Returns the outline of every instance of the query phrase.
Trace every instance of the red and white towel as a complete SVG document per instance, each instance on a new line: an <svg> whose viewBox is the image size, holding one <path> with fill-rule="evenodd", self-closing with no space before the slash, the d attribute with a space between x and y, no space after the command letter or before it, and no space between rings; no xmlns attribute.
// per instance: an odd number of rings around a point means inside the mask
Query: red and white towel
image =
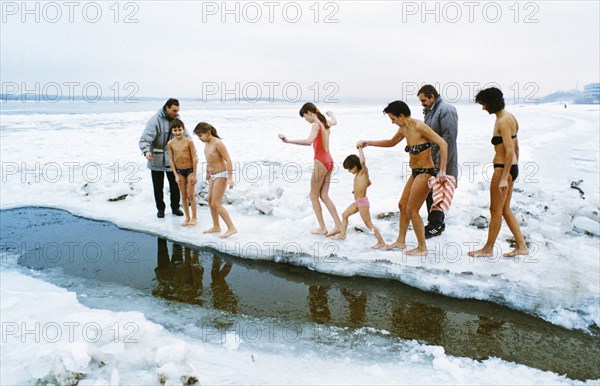
<svg viewBox="0 0 600 386"><path fill-rule="evenodd" d="M442 210L446 215L450 208L456 186L456 181L455 177L451 176L446 176L446 180L443 184L439 181L438 177L432 177L428 179L428 187L432 190L433 204L430 210Z"/></svg>

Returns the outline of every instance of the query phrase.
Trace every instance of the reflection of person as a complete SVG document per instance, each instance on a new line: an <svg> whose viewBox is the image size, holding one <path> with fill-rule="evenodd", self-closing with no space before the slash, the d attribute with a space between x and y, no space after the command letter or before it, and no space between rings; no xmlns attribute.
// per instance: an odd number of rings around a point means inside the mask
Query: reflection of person
<svg viewBox="0 0 600 386"><path fill-rule="evenodd" d="M517 137L519 126L515 116L504 109L505 105L502 91L494 87L480 91L476 96L475 102L482 105L482 109L491 114L496 114L496 119L491 142L494 147L495 154L493 159L494 169L490 187L490 209L491 217L487 240L484 246L479 250L467 252L469 256L492 256L494 244L501 228L502 218L504 218L516 241L516 249L504 254L505 257L510 257L528 254L528 249L518 223L510 208L510 202L513 190L514 181L518 175L519 144Z"/></svg>
<svg viewBox="0 0 600 386"><path fill-rule="evenodd" d="M359 327L364 325L366 317L366 310L367 298L365 294L360 290L357 295L350 290L346 288L342 288L340 291L344 297L348 302L349 309L350 315L350 320L355 327Z"/></svg>
<svg viewBox="0 0 600 386"><path fill-rule="evenodd" d="M328 304L328 294L329 286L325 285L310 285L309 288L309 293L308 297L310 317L313 322L321 324L328 324L331 320L331 313Z"/></svg>
<svg viewBox="0 0 600 386"><path fill-rule="evenodd" d="M400 222L398 238L393 244L386 246L387 249L397 248L406 249L405 240L408 227L411 222L418 241L417 247L406 252L407 255L427 255L427 249L423 222L418 212L429 192L428 179L432 176L437 176L441 183L445 182L446 173L447 147L446 142L427 125L412 118L408 105L402 101L393 101L384 110L394 124L398 125L399 129L395 135L389 140L371 141L359 141L357 146L361 147L368 146L391 147L396 145L406 137L407 143L405 150L409 155L410 165L412 172L406 184L399 202L400 216ZM434 144L440 148L440 164L439 169L434 166L431 154L431 148Z"/></svg>
<svg viewBox="0 0 600 386"><path fill-rule="evenodd" d="M413 301L413 302L396 305L392 313L392 325L390 329L398 334L401 338L408 339L422 340L434 345L445 345L445 336L449 332L445 322L446 318L446 314L443 309L426 304L419 301Z"/></svg>
<svg viewBox="0 0 600 386"><path fill-rule="evenodd" d="M453 106L443 100L435 88L431 85L425 85L418 91L417 95L424 109L424 121L429 127L446 141L447 145L447 163L446 170L447 174L458 179L457 146L458 118L456 110ZM432 209L433 203L433 192L429 191L426 201L428 213L428 223L425 227L425 237L428 238L438 236L445 230L445 216L443 210ZM436 167L440 168L440 152L438 146L432 146L431 154Z"/></svg>
<svg viewBox="0 0 600 386"><path fill-rule="evenodd" d="M302 107L299 113L308 123L312 124L311 132L308 138L295 140L288 139L285 135L279 133L279 138L285 143L308 146L312 145L314 150L314 166L311 178L311 185L310 196L314 212L317 218L319 228L312 230L312 234L322 234L326 236L331 236L340 233L341 227L341 222L335 206L329 196L329 190L332 171L334 167L334 162L329 151L330 127L336 125L337 121L331 112L326 112L328 119L320 112L314 104L310 103L306 103ZM333 230L328 233L323 217L321 205L319 199L323 202L333 219L335 224Z"/></svg>
<svg viewBox="0 0 600 386"><path fill-rule="evenodd" d="M219 216L223 219L227 226L227 231L220 235L221 238L226 238L236 233L237 230L232 221L228 212L222 204L222 200L227 186L231 189L235 186L233 179L233 166L232 161L226 148L214 127L208 123L200 122L193 131L205 145L204 153L207 161L207 173L206 178L209 183L209 187L208 202L213 223L213 227L204 231L204 233L217 233L221 231L219 220Z"/></svg>
<svg viewBox="0 0 600 386"><path fill-rule="evenodd" d="M157 266L155 270L155 274L157 279L157 284L151 293L155 296L159 296L168 299L203 305L201 296L203 292L203 277L204 269L201 264L199 258L199 250L185 247L177 243L172 243L172 253L170 257L166 238L159 237L157 240Z"/></svg>
<svg viewBox="0 0 600 386"><path fill-rule="evenodd" d="M168 156L165 155L167 143L170 136L170 122L174 119L178 117L179 108L179 104L178 100L170 98L165 104L147 123L139 141L139 146L143 154L148 161L147 165L151 172L154 192L154 196L157 209L157 217L163 218L165 214L165 210L166 206L163 199L164 180L165 172L169 183L170 197L170 204L172 213L178 216L184 215L180 208L180 192L173 172L168 161ZM188 133L184 131L184 135L190 137Z"/></svg>
<svg viewBox="0 0 600 386"><path fill-rule="evenodd" d="M230 261L226 261L222 268L221 265L221 257L214 254L211 271L211 286L213 301L213 307L215 308L224 310L234 314L237 312L238 300L226 281L225 279L232 269L233 263Z"/></svg>
<svg viewBox="0 0 600 386"><path fill-rule="evenodd" d="M369 209L370 205L366 195L367 189L371 184L362 147L358 147L359 156L352 154L345 159L343 165L349 172L355 175L353 189L354 197L355 201L345 210L342 216L342 227L340 233L332 238L340 240L345 239L348 225L349 217L359 212L363 221L367 227L375 236L378 242L371 248L376 249L384 247L385 243L379 231L372 223Z"/></svg>
<svg viewBox="0 0 600 386"><path fill-rule="evenodd" d="M182 225L184 226L197 224L197 204L195 194L196 176L198 159L196 154L196 150L192 139L183 135L185 128L184 123L178 119L172 119L170 126L174 138L169 141L167 145L171 169L176 171L175 177L180 189L185 216L185 220ZM190 202L192 206L192 216L190 219L189 206Z"/></svg>

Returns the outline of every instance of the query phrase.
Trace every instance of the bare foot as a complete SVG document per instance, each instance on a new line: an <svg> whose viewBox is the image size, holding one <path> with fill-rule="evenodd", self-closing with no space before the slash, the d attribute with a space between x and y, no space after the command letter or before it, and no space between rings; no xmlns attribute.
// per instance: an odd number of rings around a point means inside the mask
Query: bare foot
<svg viewBox="0 0 600 386"><path fill-rule="evenodd" d="M340 233L341 231L341 229L339 228L334 228L333 230L325 234L326 237L329 237Z"/></svg>
<svg viewBox="0 0 600 386"><path fill-rule="evenodd" d="M529 253L527 246L522 248L516 248L513 250L507 253L503 254L504 257L513 257L521 255L528 255Z"/></svg>
<svg viewBox="0 0 600 386"><path fill-rule="evenodd" d="M341 233L338 234L333 236L332 239L339 240L344 240L346 239L346 235L342 235Z"/></svg>
<svg viewBox="0 0 600 386"><path fill-rule="evenodd" d="M379 242L374 245L370 247L373 249L380 249L385 246L385 243L381 242Z"/></svg>
<svg viewBox="0 0 600 386"><path fill-rule="evenodd" d="M426 246L422 247L418 247L411 250L406 251L405 254L409 256L427 256L428 254L428 252Z"/></svg>
<svg viewBox="0 0 600 386"><path fill-rule="evenodd" d="M484 248L477 250L468 252L468 255L472 257L488 257L493 256L493 250L491 249Z"/></svg>
<svg viewBox="0 0 600 386"><path fill-rule="evenodd" d="M318 234L325 235L327 232L328 231L324 228L316 228L318 229L314 229L310 232L313 234Z"/></svg>
<svg viewBox="0 0 600 386"><path fill-rule="evenodd" d="M188 223L187 225L189 226L193 226L197 225L197 219L191 219Z"/></svg>
<svg viewBox="0 0 600 386"><path fill-rule="evenodd" d="M189 225L190 220L189 219L185 219L185 220L181 225L181 226L185 226Z"/></svg>
<svg viewBox="0 0 600 386"><path fill-rule="evenodd" d="M237 233L238 232L236 228L230 228L224 233L219 236L221 238L226 238L232 235Z"/></svg>
<svg viewBox="0 0 600 386"><path fill-rule="evenodd" d="M401 250L405 249L406 247L405 243L396 241L394 243L387 245L384 246L386 250L391 250L397 248Z"/></svg>
<svg viewBox="0 0 600 386"><path fill-rule="evenodd" d="M211 233L220 233L221 231L222 230L218 227L213 227L204 231L203 232L204 234Z"/></svg>

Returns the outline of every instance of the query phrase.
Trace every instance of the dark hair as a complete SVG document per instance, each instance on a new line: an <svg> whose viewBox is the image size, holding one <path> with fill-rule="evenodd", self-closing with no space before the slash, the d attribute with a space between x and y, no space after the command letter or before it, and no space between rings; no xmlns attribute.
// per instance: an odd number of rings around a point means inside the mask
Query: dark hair
<svg viewBox="0 0 600 386"><path fill-rule="evenodd" d="M388 105L383 111L384 114L389 113L397 117L400 117L400 115L405 115L403 116L410 117L411 113L410 109L406 103L402 101L398 100L388 104Z"/></svg>
<svg viewBox="0 0 600 386"><path fill-rule="evenodd" d="M348 170L349 170L356 166L359 171L362 170L362 166L360 160L358 156L354 154L347 156L343 163L343 167Z"/></svg>
<svg viewBox="0 0 600 386"><path fill-rule="evenodd" d="M318 118L323 124L326 129L329 129L330 127L325 117L318 109L315 104L308 102L303 105L299 112L300 117L303 117L306 113L310 112L316 114Z"/></svg>
<svg viewBox="0 0 600 386"><path fill-rule="evenodd" d="M182 127L185 131L185 126L183 122L179 119L175 118L170 123L170 130L177 127Z"/></svg>
<svg viewBox="0 0 600 386"><path fill-rule="evenodd" d="M179 106L179 102L178 100L173 98L169 98L163 107L163 109L170 108L174 105Z"/></svg>
<svg viewBox="0 0 600 386"><path fill-rule="evenodd" d="M500 111L505 108L505 103L502 91L494 86L489 88L485 89L478 92L475 98L475 102L482 105L485 105L489 113L495 113Z"/></svg>
<svg viewBox="0 0 600 386"><path fill-rule="evenodd" d="M210 132L212 136L221 139L218 135L217 130L210 124L205 122L201 122L196 125L194 132L197 135Z"/></svg>
<svg viewBox="0 0 600 386"><path fill-rule="evenodd" d="M422 86L416 95L418 96L418 95L422 94L427 98L435 97L435 99L439 99L439 94L435 88L434 86L428 84L423 86Z"/></svg>

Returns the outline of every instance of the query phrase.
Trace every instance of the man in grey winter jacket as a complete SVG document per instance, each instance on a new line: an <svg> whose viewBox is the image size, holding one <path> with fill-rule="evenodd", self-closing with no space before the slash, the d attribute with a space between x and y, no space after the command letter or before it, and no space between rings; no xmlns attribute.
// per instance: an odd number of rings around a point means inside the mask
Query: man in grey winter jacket
<svg viewBox="0 0 600 386"><path fill-rule="evenodd" d="M446 174L453 176L458 180L457 145L458 116L455 107L445 102L441 97L435 88L431 85L425 85L418 91L417 95L424 109L424 122L446 141L448 148ZM445 230L445 217L444 212L437 210L430 210L433 203L432 192L430 191L426 201L428 212L428 223L425 228L425 234L426 238L438 236ZM435 145L432 148L432 156L435 166L439 168L440 156L439 147Z"/></svg>
<svg viewBox="0 0 600 386"><path fill-rule="evenodd" d="M151 172L153 184L155 201L158 212L156 217L164 218L166 205L165 206L163 193L164 185L164 175L166 173L169 184L170 196L170 204L172 213L178 216L184 216L180 208L180 191L175 179L174 173L170 170L169 156L167 150L167 146L170 136L170 123L173 119L178 117L179 109L179 100L170 98L165 104L148 122L143 132L139 141L139 146L141 151L148 161L147 165ZM186 130L183 135L189 136Z"/></svg>

